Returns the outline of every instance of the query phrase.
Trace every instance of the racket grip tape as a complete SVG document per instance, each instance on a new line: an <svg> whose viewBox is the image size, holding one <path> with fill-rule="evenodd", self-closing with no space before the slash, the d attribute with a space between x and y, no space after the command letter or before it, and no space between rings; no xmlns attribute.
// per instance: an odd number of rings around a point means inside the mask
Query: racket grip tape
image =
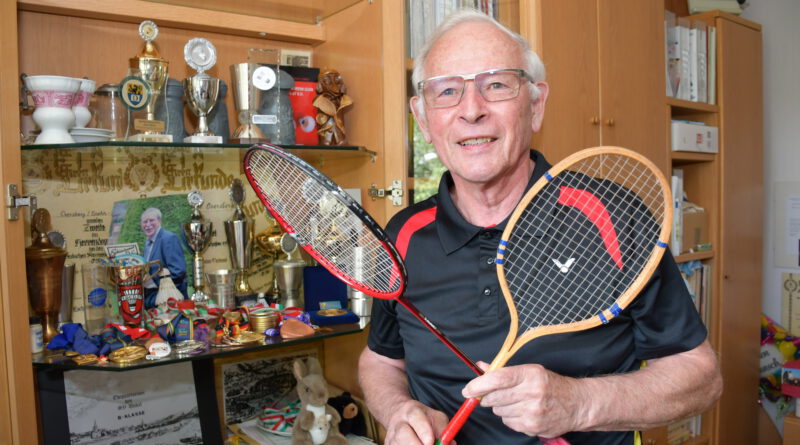
<svg viewBox="0 0 800 445"><path fill-rule="evenodd" d="M442 445L448 445L455 437L476 407L480 404L480 398L472 398L466 400L459 409L453 416L444 430L443 430L441 438L435 444Z"/></svg>
<svg viewBox="0 0 800 445"><path fill-rule="evenodd" d="M540 442L541 441L542 445L570 445L569 442L564 439L560 437L552 438L545 438L539 437Z"/></svg>

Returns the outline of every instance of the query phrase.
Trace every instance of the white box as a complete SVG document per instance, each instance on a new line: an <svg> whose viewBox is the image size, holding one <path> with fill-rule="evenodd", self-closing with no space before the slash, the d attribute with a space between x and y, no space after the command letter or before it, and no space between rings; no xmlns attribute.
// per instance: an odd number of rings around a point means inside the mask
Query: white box
<svg viewBox="0 0 800 445"><path fill-rule="evenodd" d="M718 128L713 126L708 126L698 122L680 121L673 120L671 123L671 147L672 151L685 151L711 153L718 153Z"/></svg>

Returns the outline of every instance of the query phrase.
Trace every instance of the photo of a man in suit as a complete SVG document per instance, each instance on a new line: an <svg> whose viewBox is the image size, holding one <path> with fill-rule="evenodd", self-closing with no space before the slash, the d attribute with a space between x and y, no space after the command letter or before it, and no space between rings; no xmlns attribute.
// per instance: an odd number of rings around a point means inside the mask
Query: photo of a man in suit
<svg viewBox="0 0 800 445"><path fill-rule="evenodd" d="M144 255L145 261L159 260L162 268L168 269L172 280L185 299L187 295L187 268L180 238L172 232L161 227L162 213L158 208L151 207L142 212L140 222L142 230L146 237L144 245ZM154 307L161 277L156 274L144 284L145 298L145 310ZM154 264L150 269L149 273L154 274L158 268Z"/></svg>

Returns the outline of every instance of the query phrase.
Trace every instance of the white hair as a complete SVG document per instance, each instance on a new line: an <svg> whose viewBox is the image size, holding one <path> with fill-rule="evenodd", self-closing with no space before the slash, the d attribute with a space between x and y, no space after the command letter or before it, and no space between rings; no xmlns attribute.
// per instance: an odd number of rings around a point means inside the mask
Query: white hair
<svg viewBox="0 0 800 445"><path fill-rule="evenodd" d="M151 207L142 212L141 216L142 220L145 216L150 215L151 215L155 216L160 222L162 219L162 213L159 208Z"/></svg>
<svg viewBox="0 0 800 445"><path fill-rule="evenodd" d="M486 23L492 25L509 36L518 46L525 63L524 69L533 81L529 83L530 94L532 102L539 97L539 89L533 82L545 81L545 68L538 54L531 49L527 41L520 35L506 27L493 18L476 10L467 8L454 13L448 16L437 27L421 48L413 63L412 82L416 95L421 96L421 91L417 90L420 82L426 78L424 66L431 49L442 37L454 28L464 23ZM424 117L423 100L419 100L416 110Z"/></svg>

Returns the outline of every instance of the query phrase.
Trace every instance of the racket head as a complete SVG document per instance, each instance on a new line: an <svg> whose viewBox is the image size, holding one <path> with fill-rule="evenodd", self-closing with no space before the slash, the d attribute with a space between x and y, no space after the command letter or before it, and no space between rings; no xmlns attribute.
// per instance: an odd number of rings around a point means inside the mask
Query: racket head
<svg viewBox="0 0 800 445"><path fill-rule="evenodd" d="M339 186L304 160L285 150L269 144L261 144L250 147L243 160L245 174L254 191L270 213L287 233L291 234L302 248L325 268L353 288L371 296L384 299L398 299L406 287L406 270L395 247L383 230L366 211Z"/></svg>
<svg viewBox="0 0 800 445"><path fill-rule="evenodd" d="M588 329L608 322L626 307L646 284L659 262L668 243L672 216L670 189L665 177L651 161L636 152L618 147L595 147L575 153L552 167L523 197L511 216L502 236L496 261L499 282L511 314L511 329L492 368L500 367L525 343L540 336Z"/></svg>

